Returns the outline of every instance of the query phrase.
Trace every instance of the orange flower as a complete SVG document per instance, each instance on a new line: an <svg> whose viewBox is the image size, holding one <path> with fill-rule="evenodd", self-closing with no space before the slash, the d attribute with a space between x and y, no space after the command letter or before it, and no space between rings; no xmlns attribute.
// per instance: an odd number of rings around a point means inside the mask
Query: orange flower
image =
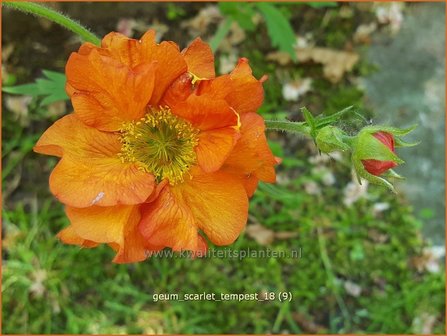
<svg viewBox="0 0 447 336"><path fill-rule="evenodd" d="M248 198L252 196L260 180L273 183L275 179L274 166L277 162L266 142L264 121L256 112L263 100L262 83L254 78L246 59L241 59L234 70L228 75L215 77L213 55L210 47L198 38L182 52L174 42L156 43L154 31L149 31L139 40L130 39L118 33L110 33L102 41L101 48L88 43L83 44L77 53L72 53L66 66L67 83L66 87L75 111L55 122L42 136L34 148L35 152L62 157L50 176L50 190L66 207L66 212L71 224L57 235L64 243L92 247L105 242L117 251L114 262L132 262L144 260L150 252L168 247L176 251L187 250L200 253L206 250L205 234L215 245L225 245L233 243L246 224L248 209Z"/></svg>

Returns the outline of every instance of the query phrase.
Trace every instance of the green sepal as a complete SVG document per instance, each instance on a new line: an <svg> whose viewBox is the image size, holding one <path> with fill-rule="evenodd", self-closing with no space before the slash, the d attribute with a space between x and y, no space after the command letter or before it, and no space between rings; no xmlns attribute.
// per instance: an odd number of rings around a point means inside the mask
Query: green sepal
<svg viewBox="0 0 447 336"><path fill-rule="evenodd" d="M329 153L340 150L341 151L345 151L350 150L350 146L343 141L347 136L343 131L338 128L334 126L329 125L322 128L318 130L315 139L317 146L319 150L325 153Z"/></svg>
<svg viewBox="0 0 447 336"><path fill-rule="evenodd" d="M398 137L397 137L393 140L395 140L395 147L413 147L418 145L422 142L421 141L413 142L412 143L406 142Z"/></svg>
<svg viewBox="0 0 447 336"><path fill-rule="evenodd" d="M383 175L386 177L398 179L404 180L406 178L400 175L392 169L390 169Z"/></svg>
<svg viewBox="0 0 447 336"><path fill-rule="evenodd" d="M352 105L345 108L344 109L333 114L325 117L319 116L315 118L316 127L319 128L332 124L338 121L342 116L353 108L353 105Z"/></svg>
<svg viewBox="0 0 447 336"><path fill-rule="evenodd" d="M419 126L416 124L413 125L407 128L403 128L403 129L387 126L383 126L379 125L375 126L368 126L362 129L362 131L367 131L371 133L381 132L385 132L393 134L395 136L404 136L408 134L417 128Z"/></svg>
<svg viewBox="0 0 447 336"><path fill-rule="evenodd" d="M302 107L301 110L304 116L304 118L306 122L311 128L312 131L316 130L316 126L315 119L311 113L306 107Z"/></svg>
<svg viewBox="0 0 447 336"><path fill-rule="evenodd" d="M384 144L370 133L364 129L358 134L357 140L355 144L355 150L357 157L361 160L366 160L370 159L382 161L392 161L398 164L404 163L405 162L401 159L391 150Z"/></svg>
<svg viewBox="0 0 447 336"><path fill-rule="evenodd" d="M352 162L354 166L355 171L360 184L361 184L361 178L362 178L373 184L384 186L391 190L393 193L397 193L394 187L390 182L385 179L381 177L370 174L364 167L361 161L362 160L357 157L356 153L353 153L352 158Z"/></svg>

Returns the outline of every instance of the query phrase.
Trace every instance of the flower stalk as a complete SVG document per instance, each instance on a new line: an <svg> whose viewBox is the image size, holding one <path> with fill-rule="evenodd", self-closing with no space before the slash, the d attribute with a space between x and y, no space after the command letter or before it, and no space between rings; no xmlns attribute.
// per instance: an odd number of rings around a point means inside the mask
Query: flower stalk
<svg viewBox="0 0 447 336"><path fill-rule="evenodd" d="M92 43L99 46L101 41L96 35L91 32L86 28L79 23L60 13L50 8L43 6L39 4L30 2L14 1L3 2L4 6L24 12L48 19L49 20L56 23L80 36L83 41Z"/></svg>
<svg viewBox="0 0 447 336"><path fill-rule="evenodd" d="M267 130L274 130L300 134L312 138L320 152L327 153L331 153L335 151L347 152L351 154L351 159L352 165L361 184L361 177L371 183L384 186L395 192L394 186L385 178L403 178L391 169L405 162L395 154L395 147L409 147L417 145L419 143L408 143L400 138L409 133L417 127L415 126L405 129L383 126L367 126L362 129L355 135L349 135L339 128L333 125L341 116L352 108L352 106L327 117L319 116L315 117L305 108L301 108L305 121L301 122L266 120L265 122Z"/></svg>
<svg viewBox="0 0 447 336"><path fill-rule="evenodd" d="M265 125L268 130L281 131L285 132L302 134L308 136L310 136L311 127L307 126L305 122L295 122L284 120L265 120Z"/></svg>

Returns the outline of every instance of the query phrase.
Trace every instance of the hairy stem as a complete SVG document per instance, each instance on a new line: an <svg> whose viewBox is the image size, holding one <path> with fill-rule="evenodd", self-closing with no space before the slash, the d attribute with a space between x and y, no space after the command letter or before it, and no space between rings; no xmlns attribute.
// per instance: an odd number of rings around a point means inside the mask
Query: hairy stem
<svg viewBox="0 0 447 336"><path fill-rule="evenodd" d="M298 133L304 135L309 136L311 131L310 127L305 124L307 123L301 122L293 122L285 120L282 121L278 120L265 120L265 123L267 130L271 130L282 131L292 133Z"/></svg>
<svg viewBox="0 0 447 336"><path fill-rule="evenodd" d="M100 45L100 39L86 28L77 22L58 12L50 8L43 6L39 4L30 2L15 1L2 2L7 7L12 8L23 12L28 13L45 18L60 25L69 30L80 36L84 41L92 43L96 45Z"/></svg>

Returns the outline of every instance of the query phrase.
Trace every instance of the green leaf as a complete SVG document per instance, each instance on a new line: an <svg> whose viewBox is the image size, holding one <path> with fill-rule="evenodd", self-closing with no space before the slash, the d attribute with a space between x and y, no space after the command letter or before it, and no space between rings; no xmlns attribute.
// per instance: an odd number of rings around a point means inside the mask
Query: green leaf
<svg viewBox="0 0 447 336"><path fill-rule="evenodd" d="M229 32L233 21L229 18L228 18L221 22L215 34L211 39L209 42L209 44L213 52L215 52L219 46L222 41L226 36Z"/></svg>
<svg viewBox="0 0 447 336"><path fill-rule="evenodd" d="M37 84L25 84L23 85L16 86L10 87L4 87L3 86L2 91L7 93L24 95L37 96L39 95L39 90L36 85Z"/></svg>
<svg viewBox="0 0 447 336"><path fill-rule="evenodd" d="M307 2L305 3L311 7L318 9L319 8L333 7L337 7L337 2Z"/></svg>
<svg viewBox="0 0 447 336"><path fill-rule="evenodd" d="M287 19L280 10L277 9L273 4L269 3L258 3L256 4L264 18L266 22L267 27L271 42L274 47L278 47L280 51L283 51L289 53L292 59L296 61L296 54L293 46L295 42L296 38L295 34L290 24Z"/></svg>
<svg viewBox="0 0 447 336"><path fill-rule="evenodd" d="M65 91L66 78L64 74L47 70L43 70L44 77L38 79L33 83L26 84L15 86L3 87L2 91L10 94L27 95L34 97L42 97L43 99L40 104L44 106L48 105L54 102L59 101L68 100L68 97Z"/></svg>
<svg viewBox="0 0 447 336"><path fill-rule="evenodd" d="M315 2L285 2L281 3L281 6L287 6L306 5L316 9L323 8L333 7L337 7L338 6L337 2L322 2L319 1Z"/></svg>
<svg viewBox="0 0 447 336"><path fill-rule="evenodd" d="M316 123L318 128L320 128L334 123L338 121L342 116L353 108L353 105L351 105L346 108L331 115L325 117L323 116L318 116L316 119Z"/></svg>
<svg viewBox="0 0 447 336"><path fill-rule="evenodd" d="M254 31L256 27L252 20L252 18L255 14L252 4L248 3L230 2L220 2L219 5L219 10L226 16L237 22L241 28L247 31Z"/></svg>
<svg viewBox="0 0 447 336"><path fill-rule="evenodd" d="M315 130L317 125L316 124L315 119L311 113L306 107L302 107L301 110L304 116L304 118L306 122L311 128L313 130Z"/></svg>

